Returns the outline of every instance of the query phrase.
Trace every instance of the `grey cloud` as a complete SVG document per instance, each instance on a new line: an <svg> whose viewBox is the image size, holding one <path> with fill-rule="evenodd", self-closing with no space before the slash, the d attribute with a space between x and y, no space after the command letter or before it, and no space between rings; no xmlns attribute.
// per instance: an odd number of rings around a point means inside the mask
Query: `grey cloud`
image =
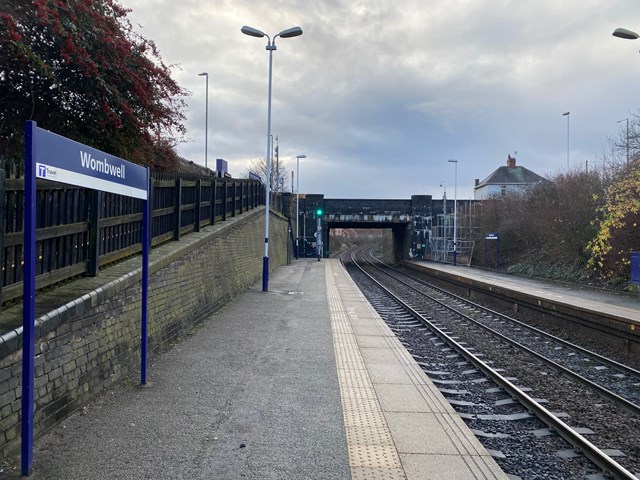
<svg viewBox="0 0 640 480"><path fill-rule="evenodd" d="M279 135L282 159L293 166L296 154L307 154L300 186L306 191L345 197L406 197L417 192L441 196L440 180L453 184L453 171L447 159L459 159L459 194L471 196L474 178L483 178L505 162L507 154L518 150L518 162L543 175L556 172L566 167L566 120L560 113L571 110L571 155L573 167L597 160L607 135L615 135L620 127L615 122L638 108L637 82L640 75L640 45L613 38L610 33L619 25L640 31L640 11L635 0L540 0L533 2L510 0L314 0L251 1L247 0L122 0L124 5L133 9L132 18L143 26L142 34L156 42L166 63L181 64L174 77L193 93L186 112L190 141L180 146L181 155L203 164L204 126L204 83L198 72L210 71L209 158L223 157L229 160L232 173L241 174L250 160L265 157L268 54L264 49L266 40L247 37L239 32L244 23L272 34L293 25L302 25L304 36L278 40L274 54L273 133Z"/></svg>

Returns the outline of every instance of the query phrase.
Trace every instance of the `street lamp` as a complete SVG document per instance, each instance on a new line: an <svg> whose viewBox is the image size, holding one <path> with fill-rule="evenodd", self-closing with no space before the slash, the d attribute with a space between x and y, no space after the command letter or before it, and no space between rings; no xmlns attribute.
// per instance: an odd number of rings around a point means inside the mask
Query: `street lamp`
<svg viewBox="0 0 640 480"><path fill-rule="evenodd" d="M569 132L569 122L570 112L565 112L561 115L567 117L567 169L568 171L570 167L569 156L569 137L570 133Z"/></svg>
<svg viewBox="0 0 640 480"><path fill-rule="evenodd" d="M453 253L453 265L456 266L457 258L457 172L458 160L449 159L448 162L456 164L455 165L454 192L454 222L453 245L454 250Z"/></svg>
<svg viewBox="0 0 640 480"><path fill-rule="evenodd" d="M634 40L639 38L640 36L639 34L633 31L623 28L616 28L612 34L614 36L620 38Z"/></svg>
<svg viewBox="0 0 640 480"><path fill-rule="evenodd" d="M266 36L268 40L266 48L269 53L268 96L267 142L266 173L266 194L265 235L265 242L263 262L263 281L262 290L266 292L268 288L269 262L268 247L270 200L270 186L271 150L271 108L272 86L272 52L277 49L275 43L276 37L289 38L298 36L303 34L301 27L297 26L286 29L277 34L271 40L271 37L258 29L246 25L241 28L241 32L246 35L254 37L261 38Z"/></svg>
<svg viewBox="0 0 640 480"><path fill-rule="evenodd" d="M297 260L299 257L299 160L302 158L306 158L306 155L296 155L297 162L296 175L296 231L295 254Z"/></svg>
<svg viewBox="0 0 640 480"><path fill-rule="evenodd" d="M198 76L205 76L206 80L206 92L205 115L205 168L208 168L207 161L208 147L207 143L208 135L208 72L203 72L198 74Z"/></svg>
<svg viewBox="0 0 640 480"><path fill-rule="evenodd" d="M625 39L634 40L640 38L639 34L633 31L623 28L616 28L612 34L612 35L616 37ZM629 163L629 118L626 118L626 129L627 127L626 134L626 139L627 161L627 166ZM621 120L617 122L618 124L624 120Z"/></svg>
<svg viewBox="0 0 640 480"><path fill-rule="evenodd" d="M628 117L625 119L617 121L617 123L622 123L620 122L626 121L626 155L627 167L629 164L629 119Z"/></svg>

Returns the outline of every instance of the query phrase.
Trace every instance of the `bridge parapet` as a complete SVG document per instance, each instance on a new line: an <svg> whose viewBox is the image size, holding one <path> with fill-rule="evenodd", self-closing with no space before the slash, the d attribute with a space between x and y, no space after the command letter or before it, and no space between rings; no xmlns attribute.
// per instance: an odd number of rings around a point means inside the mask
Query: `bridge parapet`
<svg viewBox="0 0 640 480"><path fill-rule="evenodd" d="M355 214L325 213L324 220L330 222L361 223L407 223L411 222L412 218L411 214L399 212L377 213L364 213Z"/></svg>
<svg viewBox="0 0 640 480"><path fill-rule="evenodd" d="M342 215L367 216L371 216L380 215L384 217L398 215L411 215L411 200L375 199L324 199L324 210L327 215L336 214Z"/></svg>

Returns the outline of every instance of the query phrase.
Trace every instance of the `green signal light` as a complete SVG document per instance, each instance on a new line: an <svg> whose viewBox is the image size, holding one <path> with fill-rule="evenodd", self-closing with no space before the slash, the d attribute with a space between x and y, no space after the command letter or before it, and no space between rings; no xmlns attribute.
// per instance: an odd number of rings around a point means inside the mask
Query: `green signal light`
<svg viewBox="0 0 640 480"><path fill-rule="evenodd" d="M318 216L322 216L323 214L323 209L321 208L317 208L316 211L316 215Z"/></svg>

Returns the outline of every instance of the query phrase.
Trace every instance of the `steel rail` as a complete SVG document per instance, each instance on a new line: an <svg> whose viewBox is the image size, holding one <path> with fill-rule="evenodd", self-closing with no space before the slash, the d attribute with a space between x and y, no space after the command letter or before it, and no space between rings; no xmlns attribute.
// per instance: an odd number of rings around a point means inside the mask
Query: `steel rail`
<svg viewBox="0 0 640 480"><path fill-rule="evenodd" d="M631 413L640 416L640 406L615 393L556 362L510 338L473 318L445 303L424 293L396 277L392 277L397 281L444 307L502 340L536 358L545 364L557 370L568 377L596 391L600 396L617 404ZM380 270L385 274L384 270Z"/></svg>
<svg viewBox="0 0 640 480"><path fill-rule="evenodd" d="M523 405L566 440L584 453L584 455L605 472L620 480L637 480L637 477L572 428L510 381L477 357L473 353L457 342L413 308L399 298L363 269L357 262L355 256L355 251L350 251L351 260L354 265L383 291L389 297L408 312L412 316L470 361L486 375L503 388Z"/></svg>
<svg viewBox="0 0 640 480"><path fill-rule="evenodd" d="M435 302L512 345L521 349L574 380L596 391L600 396L617 404L631 413L640 416L640 405L633 402L588 379L568 368L563 366L486 325L451 306L433 297L411 285L374 264L367 259L363 258L369 265L399 282L409 288ZM591 356L602 363L606 364L635 378L639 378L640 373L638 371L566 341L523 323L517 320L489 309L432 285L389 267L389 269L413 280L444 295L452 297L456 300L497 316L502 319L507 320L565 346L586 356Z"/></svg>
<svg viewBox="0 0 640 480"><path fill-rule="evenodd" d="M364 259L370 265L399 282L405 286L422 295L441 306L451 311L511 345L522 350L532 356L570 378L594 390L602 397L615 403L633 414L640 416L640 405L636 404L590 380L560 364L510 338L447 304L421 291L402 280L389 274L382 269ZM457 296L453 295L457 299L463 302L471 303ZM450 293L442 291L442 293L449 295Z"/></svg>
<svg viewBox="0 0 640 480"><path fill-rule="evenodd" d="M594 352L585 348L558 337L506 315L483 306L465 298L407 274L381 262L376 259L377 262L385 266L385 268L397 273L427 287L454 298L471 306L479 310L516 324L519 326L546 338L561 344L569 349L586 356L590 356L599 362L640 380L640 371ZM369 264L374 267L379 269L384 272L380 267L372 263ZM401 279L394 277L399 281L405 283ZM415 287L411 287L415 290L419 292Z"/></svg>

